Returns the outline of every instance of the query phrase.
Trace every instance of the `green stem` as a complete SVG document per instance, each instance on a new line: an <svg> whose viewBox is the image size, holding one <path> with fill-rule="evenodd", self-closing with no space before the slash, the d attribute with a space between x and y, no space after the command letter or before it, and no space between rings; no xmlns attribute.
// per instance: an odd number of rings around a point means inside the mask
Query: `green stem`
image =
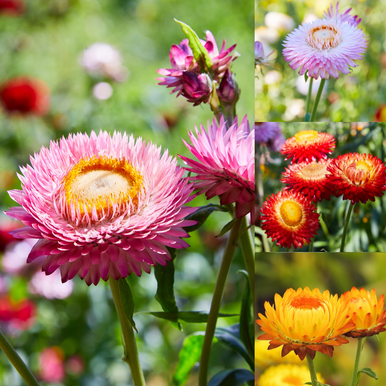
<svg viewBox="0 0 386 386"><path fill-rule="evenodd" d="M355 203L351 202L347 213L345 219L345 223L342 237L341 244L340 252L344 252L345 242L348 226Z"/></svg>
<svg viewBox="0 0 386 386"><path fill-rule="evenodd" d="M359 380L358 377L358 372L360 359L362 350L365 342L365 338L364 337L360 337L356 340L358 340L357 345L357 349L354 367L352 377L351 386L355 386L357 385Z"/></svg>
<svg viewBox="0 0 386 386"><path fill-rule="evenodd" d="M322 93L325 83L326 79L322 79L318 90L316 98L314 103L310 120L310 122L314 122L317 109Z"/></svg>
<svg viewBox="0 0 386 386"><path fill-rule="evenodd" d="M219 311L226 280L233 256L237 246L237 241L242 221L242 219L238 218L231 229L224 252L217 277L207 324L201 354L199 372L199 386L207 386L207 380L211 347L214 335Z"/></svg>
<svg viewBox="0 0 386 386"><path fill-rule="evenodd" d="M26 365L2 333L0 331L0 348L5 354L13 366L18 372L28 386L40 386L34 376Z"/></svg>
<svg viewBox="0 0 386 386"><path fill-rule="evenodd" d="M312 239L311 240L309 244L309 252L313 252L314 250L314 244L313 246L314 242L314 238Z"/></svg>
<svg viewBox="0 0 386 386"><path fill-rule="evenodd" d="M313 359L307 354L307 356L306 354L309 369L310 373L312 386L318 386L317 376L315 368Z"/></svg>
<svg viewBox="0 0 386 386"><path fill-rule="evenodd" d="M109 281L111 290L115 305L118 315L121 326L122 332L122 337L124 349L124 354L122 360L128 364L131 370L133 380L135 386L145 386L145 381L143 373L140 365L137 346L134 334L134 331L127 318L122 305L118 281L115 280L110 277Z"/></svg>
<svg viewBox="0 0 386 386"><path fill-rule="evenodd" d="M310 81L309 86L308 93L306 101L306 107L305 122L309 122L310 121L311 113L310 115L311 102L312 90L313 82L313 78L311 77L309 77Z"/></svg>

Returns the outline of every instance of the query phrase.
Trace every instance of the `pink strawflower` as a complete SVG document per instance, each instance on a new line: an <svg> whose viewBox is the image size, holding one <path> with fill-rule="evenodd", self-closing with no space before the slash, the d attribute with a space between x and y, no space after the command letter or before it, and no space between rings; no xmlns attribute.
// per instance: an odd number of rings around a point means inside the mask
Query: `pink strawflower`
<svg viewBox="0 0 386 386"><path fill-rule="evenodd" d="M310 23L304 23L288 35L285 40L283 54L285 59L293 70L300 68L299 74L304 75L308 70L308 76L316 79L320 78L327 79L331 76L335 78L339 78L339 73L349 74L352 68L357 67L357 64L353 61L362 59L368 45L368 41L362 30L357 28L356 24L348 22L342 18L326 18L322 20L316 20Z"/></svg>
<svg viewBox="0 0 386 386"><path fill-rule="evenodd" d="M172 45L169 55L172 68L170 69L160 69L156 71L167 78L156 78L161 81L158 85L166 85L168 88L173 87L172 93L178 92L177 96L181 95L181 94L185 96L187 84L183 74L186 73L198 75L201 73L199 66L194 59L193 53L189 45L188 39L184 39L179 45ZM207 41L201 40L202 44L207 51L212 61L213 79L219 82L231 64L237 58L236 54L235 56L229 55L234 49L236 45L235 45L225 50L225 39L219 53L219 51L213 35L210 31L206 31L206 37Z"/></svg>
<svg viewBox="0 0 386 386"><path fill-rule="evenodd" d="M219 126L214 119L211 127L208 123L207 131L201 124L201 134L196 126L196 133L188 132L192 145L184 142L187 147L199 161L180 156L188 165L187 170L198 175L190 177L200 194L205 193L207 200L219 195L221 205L236 203L236 217L242 217L249 213L253 216L255 179L254 166L254 130L251 131L246 116L239 127L237 117L228 130L222 117Z"/></svg>
<svg viewBox="0 0 386 386"><path fill-rule="evenodd" d="M339 2L337 2L335 9L331 3L330 7L327 12L324 13L324 17L327 19L338 19L353 25L356 27L358 26L361 20L361 18L358 19L358 15L354 16L348 15L351 10L351 8L342 13L339 12Z"/></svg>
<svg viewBox="0 0 386 386"><path fill-rule="evenodd" d="M107 280L110 276L115 280L133 273L140 277L142 270L149 273L152 266L158 263L164 266L171 257L166 247L183 248L189 245L180 238L190 236L181 228L196 223L184 219L188 214L195 212L195 208L181 206L191 200L190 194L193 188L182 177L184 172L166 150L162 156L160 147L121 133L114 133L112 137L106 132L91 133L90 137L86 134L75 134L56 142L52 141L49 148L42 147L41 152L31 157L31 166L21 167L22 190L9 191L10 196L22 206L10 208L7 214L21 221L27 226L12 232L15 238L34 238L39 239L29 254L27 262L31 262L40 256L46 256L42 269L48 275L60 268L63 283L71 279L77 274L89 285L98 283L100 279Z"/></svg>

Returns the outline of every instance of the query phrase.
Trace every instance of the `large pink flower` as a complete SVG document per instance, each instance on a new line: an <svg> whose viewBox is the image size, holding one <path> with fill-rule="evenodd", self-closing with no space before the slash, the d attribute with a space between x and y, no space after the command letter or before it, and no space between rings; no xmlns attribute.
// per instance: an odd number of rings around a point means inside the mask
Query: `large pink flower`
<svg viewBox="0 0 386 386"><path fill-rule="evenodd" d="M206 130L201 124L201 134L196 126L196 137L191 131L189 135L192 145L184 142L187 147L199 161L180 156L188 165L187 171L198 174L190 179L195 181L194 185L200 194L204 192L208 199L218 195L222 205L236 202L236 217L241 217L249 213L253 215L255 178L254 167L254 130L251 131L246 116L239 127L236 119L228 130L222 117L219 126L214 119L213 124Z"/></svg>
<svg viewBox="0 0 386 386"><path fill-rule="evenodd" d="M358 26L361 21L361 18L358 18L358 15L354 16L352 16L348 13L351 11L351 8L342 13L339 12L339 2L337 2L335 9L331 3L330 7L327 12L324 13L324 17L328 19L339 19L355 26Z"/></svg>
<svg viewBox="0 0 386 386"><path fill-rule="evenodd" d="M361 29L358 29L356 23L349 22L342 17L334 17L316 21L309 23L304 23L288 35L285 40L283 54L285 59L293 70L300 68L299 74L304 75L308 70L308 76L317 79L320 77L326 79L330 77L338 78L340 72L347 74L351 72L351 68L358 67L354 60L362 59L368 44L367 38Z"/></svg>
<svg viewBox="0 0 386 386"><path fill-rule="evenodd" d="M112 137L106 132L92 132L90 136L83 134L70 135L67 139L63 138L58 142L51 142L49 148L43 148L31 158L31 165L21 168L22 191L14 190L9 192L10 196L22 206L10 208L7 214L22 221L27 226L12 232L16 238L35 238L40 239L30 252L27 262L31 262L41 255L46 257L42 270L49 274L60 268L63 283L78 274L89 285L98 283L100 279L107 280L110 276L116 280L134 273L140 277L142 270L150 272L151 267L158 263L165 265L171 258L166 247L183 248L189 245L180 238L189 236L182 228L195 222L183 219L196 209L181 206L189 201L192 188L182 176L184 172L166 150L161 157L161 149L152 144L147 144L141 139L128 138L126 134L114 133Z"/></svg>

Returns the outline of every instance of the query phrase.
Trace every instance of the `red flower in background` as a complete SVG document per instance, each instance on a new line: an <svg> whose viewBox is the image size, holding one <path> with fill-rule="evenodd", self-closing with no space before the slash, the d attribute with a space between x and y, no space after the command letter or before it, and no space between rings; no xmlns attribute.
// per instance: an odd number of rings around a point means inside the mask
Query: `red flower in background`
<svg viewBox="0 0 386 386"><path fill-rule="evenodd" d="M50 93L48 86L43 81L26 77L18 77L7 81L0 86L0 98L2 106L7 113L19 113L25 115L29 114L38 116L46 114L48 112L50 105L49 99Z"/></svg>
<svg viewBox="0 0 386 386"><path fill-rule="evenodd" d="M0 0L0 15L4 15L2 14L13 16L18 16L24 13L25 9L25 3L21 0Z"/></svg>
<svg viewBox="0 0 386 386"><path fill-rule="evenodd" d="M21 330L27 330L34 324L35 320L36 310L36 306L33 302L28 299L24 299L15 303L8 295L0 297L0 322L8 323L12 327Z"/></svg>

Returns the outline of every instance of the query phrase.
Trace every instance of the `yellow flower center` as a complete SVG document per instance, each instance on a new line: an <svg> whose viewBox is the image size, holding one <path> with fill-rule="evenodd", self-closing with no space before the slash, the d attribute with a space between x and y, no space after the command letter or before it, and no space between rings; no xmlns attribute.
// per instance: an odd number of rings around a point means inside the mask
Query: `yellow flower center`
<svg viewBox="0 0 386 386"><path fill-rule="evenodd" d="M351 183L358 186L366 183L368 180L370 176L371 170L371 166L365 161L357 161L359 162L354 162L347 167L346 171L346 175L348 179L349 179Z"/></svg>
<svg viewBox="0 0 386 386"><path fill-rule="evenodd" d="M307 309L307 310L320 308L319 307L322 305L322 301L314 297L309 296L305 295L300 295L295 297L291 300L290 305L295 308L302 309Z"/></svg>
<svg viewBox="0 0 386 386"><path fill-rule="evenodd" d="M287 225L293 227L298 225L301 223L303 215L301 206L296 202L290 200L283 202L280 208L280 213L282 221Z"/></svg>
<svg viewBox="0 0 386 386"><path fill-rule="evenodd" d="M94 208L99 216L109 211L114 204L118 204L120 209L124 207L126 203L130 203L136 206L138 203L138 195L143 187L143 177L131 164L124 159L120 159L104 156L95 156L85 159L81 159L68 173L63 180L66 200L68 205L75 204L79 209L82 216L86 210L91 217Z"/></svg>
<svg viewBox="0 0 386 386"><path fill-rule="evenodd" d="M289 375L291 376L287 376L282 379L283 383L296 386L301 386L303 383L298 377Z"/></svg>
<svg viewBox="0 0 386 386"><path fill-rule="evenodd" d="M330 25L319 25L310 30L307 39L308 43L314 48L321 49L323 50L335 47L339 44L340 40L340 35L335 27Z"/></svg>
<svg viewBox="0 0 386 386"><path fill-rule="evenodd" d="M298 144L305 144L312 141L317 138L318 134L318 132L313 130L304 130L306 131L301 131L296 134L295 133L295 138Z"/></svg>
<svg viewBox="0 0 386 386"><path fill-rule="evenodd" d="M312 163L307 165L300 170L299 171L300 176L304 179L307 180L315 180L324 179L326 175L327 171L327 166L326 164L318 163Z"/></svg>

